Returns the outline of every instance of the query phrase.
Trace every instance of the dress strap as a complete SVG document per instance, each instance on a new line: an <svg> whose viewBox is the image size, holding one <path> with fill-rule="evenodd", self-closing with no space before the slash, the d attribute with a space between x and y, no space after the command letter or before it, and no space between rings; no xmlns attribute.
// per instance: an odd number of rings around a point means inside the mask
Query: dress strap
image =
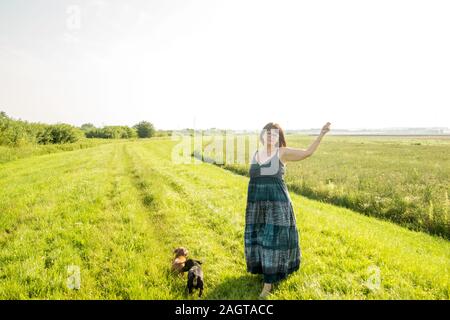
<svg viewBox="0 0 450 320"><path fill-rule="evenodd" d="M258 149L254 152L253 157L253 161L256 161L256 155L258 151Z"/></svg>

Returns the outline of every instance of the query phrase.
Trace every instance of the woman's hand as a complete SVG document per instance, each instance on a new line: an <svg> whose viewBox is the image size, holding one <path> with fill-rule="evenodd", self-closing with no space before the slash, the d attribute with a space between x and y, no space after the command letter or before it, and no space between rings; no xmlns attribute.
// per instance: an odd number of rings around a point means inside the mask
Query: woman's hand
<svg viewBox="0 0 450 320"><path fill-rule="evenodd" d="M330 122L327 122L323 127L320 134L323 135L324 135L330 131L330 128L329 128L331 124Z"/></svg>

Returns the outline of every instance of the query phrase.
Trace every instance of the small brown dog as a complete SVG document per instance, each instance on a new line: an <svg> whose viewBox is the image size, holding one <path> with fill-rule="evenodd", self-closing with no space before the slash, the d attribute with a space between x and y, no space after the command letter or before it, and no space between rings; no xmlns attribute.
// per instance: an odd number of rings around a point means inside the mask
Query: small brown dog
<svg viewBox="0 0 450 320"><path fill-rule="evenodd" d="M188 255L188 251L187 249L183 247L179 247L174 250L175 257L172 263L172 272L177 273L183 275L184 271L183 270Z"/></svg>

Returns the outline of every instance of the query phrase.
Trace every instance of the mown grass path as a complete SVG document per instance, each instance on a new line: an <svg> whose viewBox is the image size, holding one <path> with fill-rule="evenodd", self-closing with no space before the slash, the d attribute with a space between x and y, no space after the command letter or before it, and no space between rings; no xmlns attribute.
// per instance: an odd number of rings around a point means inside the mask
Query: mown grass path
<svg viewBox="0 0 450 320"><path fill-rule="evenodd" d="M255 299L260 291L262 277L246 273L243 246L244 220L248 179L209 164L174 164L171 160L171 141L158 140L107 144L94 148L24 159L0 165L0 298L88 299L184 299L185 279L173 276L169 271L173 248L180 245L188 247L192 256L203 261L206 285L204 299ZM410 231L391 223L364 216L352 211L291 194L298 223L303 258L300 270L277 286L271 299L371 299L378 298L401 299L450 299L450 242L427 234ZM81 273L81 286L79 290L71 290L66 285L68 274L67 268L72 265L79 266Z"/></svg>

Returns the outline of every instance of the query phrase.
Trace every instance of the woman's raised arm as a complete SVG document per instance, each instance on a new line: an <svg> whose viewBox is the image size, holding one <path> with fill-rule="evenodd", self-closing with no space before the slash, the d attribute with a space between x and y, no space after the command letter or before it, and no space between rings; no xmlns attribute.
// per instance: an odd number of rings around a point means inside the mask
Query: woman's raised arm
<svg viewBox="0 0 450 320"><path fill-rule="evenodd" d="M315 152L321 141L323 137L330 129L329 127L331 123L327 122L323 127L320 134L317 138L306 150L302 149L293 148L285 147L280 148L280 157L283 162L292 161L299 161L311 156Z"/></svg>

